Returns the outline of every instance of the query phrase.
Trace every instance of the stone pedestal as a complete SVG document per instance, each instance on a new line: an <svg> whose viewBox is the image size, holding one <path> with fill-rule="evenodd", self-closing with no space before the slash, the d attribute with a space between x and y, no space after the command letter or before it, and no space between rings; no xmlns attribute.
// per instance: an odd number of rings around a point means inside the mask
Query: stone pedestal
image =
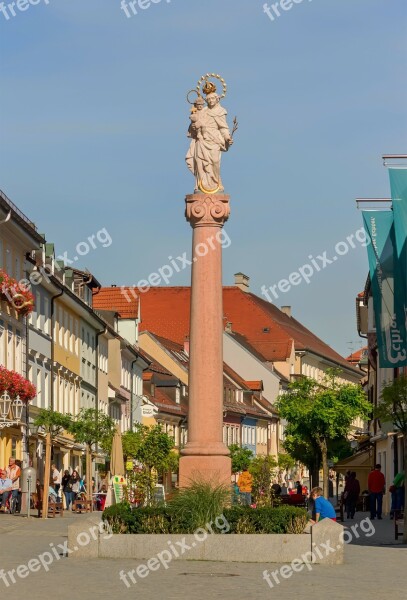
<svg viewBox="0 0 407 600"><path fill-rule="evenodd" d="M189 412L188 419L188 441L185 448L181 451L180 468L180 487L188 487L191 480L202 479L229 485L231 478L231 462L228 449L223 442L223 340L222 249L222 227L230 215L229 196L218 194L214 195L194 194L186 197L186 217L193 229L193 257L191 291L190 334Z"/></svg>

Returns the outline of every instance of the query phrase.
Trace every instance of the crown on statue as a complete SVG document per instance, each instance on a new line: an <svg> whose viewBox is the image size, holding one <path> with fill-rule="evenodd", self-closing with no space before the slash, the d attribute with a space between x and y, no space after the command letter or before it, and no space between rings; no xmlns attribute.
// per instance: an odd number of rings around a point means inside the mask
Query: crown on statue
<svg viewBox="0 0 407 600"><path fill-rule="evenodd" d="M209 81L206 81L202 89L203 93L206 95L208 95L212 93L216 93L216 86L213 82Z"/></svg>
<svg viewBox="0 0 407 600"><path fill-rule="evenodd" d="M221 82L222 86L222 93L219 99L223 99L226 95L227 91L227 85L224 79L219 74L211 73L207 73L206 75L202 75L198 83L196 88L196 92L201 96L201 87L202 91L206 96L210 94L215 93L217 89L215 83L209 80L210 78L217 79Z"/></svg>

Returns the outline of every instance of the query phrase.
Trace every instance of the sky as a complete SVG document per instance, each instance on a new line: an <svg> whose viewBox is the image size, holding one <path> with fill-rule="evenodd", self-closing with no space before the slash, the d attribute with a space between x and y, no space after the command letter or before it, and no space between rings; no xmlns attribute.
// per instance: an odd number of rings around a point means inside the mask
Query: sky
<svg viewBox="0 0 407 600"><path fill-rule="evenodd" d="M222 179L231 198L232 215L224 227L229 241L223 245L224 285L232 285L236 271L250 275L250 290L260 296L271 286L268 296L277 306L290 305L294 316L344 356L360 347L355 318L355 297L364 287L369 264L361 230L362 219L354 200L358 197L390 197L388 174L381 160L382 153L407 153L407 35L407 3L403 0L307 0L291 3L280 0L273 21L263 10L264 0L142 0L128 19L119 0L41 0L12 15L6 1L0 17L0 188L34 222L60 255L91 271L104 285L135 285L170 262L169 258L191 253L191 229L184 217L185 195L193 192L193 178L185 166L189 109L185 96L206 72L220 74L229 86L224 102L230 124L236 114L239 125L232 150L222 156ZM189 285L191 272L187 267L169 278L169 285ZM296 285L281 284L291 276Z"/></svg>

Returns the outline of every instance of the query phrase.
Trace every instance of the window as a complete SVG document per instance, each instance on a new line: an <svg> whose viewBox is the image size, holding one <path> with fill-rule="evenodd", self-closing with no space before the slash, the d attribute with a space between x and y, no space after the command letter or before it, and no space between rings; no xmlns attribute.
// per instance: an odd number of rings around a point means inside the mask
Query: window
<svg viewBox="0 0 407 600"><path fill-rule="evenodd" d="M41 295L39 291L37 291L35 295L35 302L36 318L35 327L40 330L41 330Z"/></svg>
<svg viewBox="0 0 407 600"><path fill-rule="evenodd" d="M58 314L58 342L61 347L63 344L63 315L64 313L62 308L58 308L57 312Z"/></svg>
<svg viewBox="0 0 407 600"><path fill-rule="evenodd" d="M7 354L6 365L8 369L13 369L14 367L13 344L13 329L11 325L8 325L7 332Z"/></svg>
<svg viewBox="0 0 407 600"><path fill-rule="evenodd" d="M37 395L37 405L39 408L43 407L42 398L42 374L41 369L37 368L37 377L36 381Z"/></svg>
<svg viewBox="0 0 407 600"><path fill-rule="evenodd" d="M22 371L22 341L21 332L20 330L16 330L15 335L15 370L19 373L23 372Z"/></svg>
<svg viewBox="0 0 407 600"><path fill-rule="evenodd" d="M43 397L44 401L43 404L43 408L47 409L49 406L49 384L50 378L49 373L45 370L44 377L44 390Z"/></svg>
<svg viewBox="0 0 407 600"><path fill-rule="evenodd" d="M50 328L49 299L45 297L44 298L43 300L44 304L44 332L49 335L50 333Z"/></svg>
<svg viewBox="0 0 407 600"><path fill-rule="evenodd" d="M70 316L69 319L69 348L70 352L73 352L74 350L74 321L72 316Z"/></svg>
<svg viewBox="0 0 407 600"><path fill-rule="evenodd" d="M0 321L0 364L4 364L5 362L5 329L4 322L1 318ZM1 241L0 244L1 246Z"/></svg>

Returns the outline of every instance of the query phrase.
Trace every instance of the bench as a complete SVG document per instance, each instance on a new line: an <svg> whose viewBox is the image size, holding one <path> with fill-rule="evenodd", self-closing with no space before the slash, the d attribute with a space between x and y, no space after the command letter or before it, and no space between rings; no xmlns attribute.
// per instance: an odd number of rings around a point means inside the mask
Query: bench
<svg viewBox="0 0 407 600"><path fill-rule="evenodd" d="M395 536L395 540L399 539L397 538L403 536L403 531L404 530L400 531L400 527L404 528L404 511L400 510L396 510L395 512L394 510L394 522Z"/></svg>
<svg viewBox="0 0 407 600"><path fill-rule="evenodd" d="M93 500L81 499L77 499L79 500L74 500L72 504L72 511L77 513L79 514L85 512L92 512L93 506Z"/></svg>
<svg viewBox="0 0 407 600"><path fill-rule="evenodd" d="M306 507L307 505L307 498L305 495L299 494L288 494L286 495L284 494L277 497L281 499L281 503L285 505L300 507Z"/></svg>
<svg viewBox="0 0 407 600"><path fill-rule="evenodd" d="M62 517L64 512L63 503L60 501L55 502L48 500L48 517L53 518L58 514ZM43 486L37 486L37 492L32 494L32 498L34 506L38 511L38 517L40 518L42 516Z"/></svg>

